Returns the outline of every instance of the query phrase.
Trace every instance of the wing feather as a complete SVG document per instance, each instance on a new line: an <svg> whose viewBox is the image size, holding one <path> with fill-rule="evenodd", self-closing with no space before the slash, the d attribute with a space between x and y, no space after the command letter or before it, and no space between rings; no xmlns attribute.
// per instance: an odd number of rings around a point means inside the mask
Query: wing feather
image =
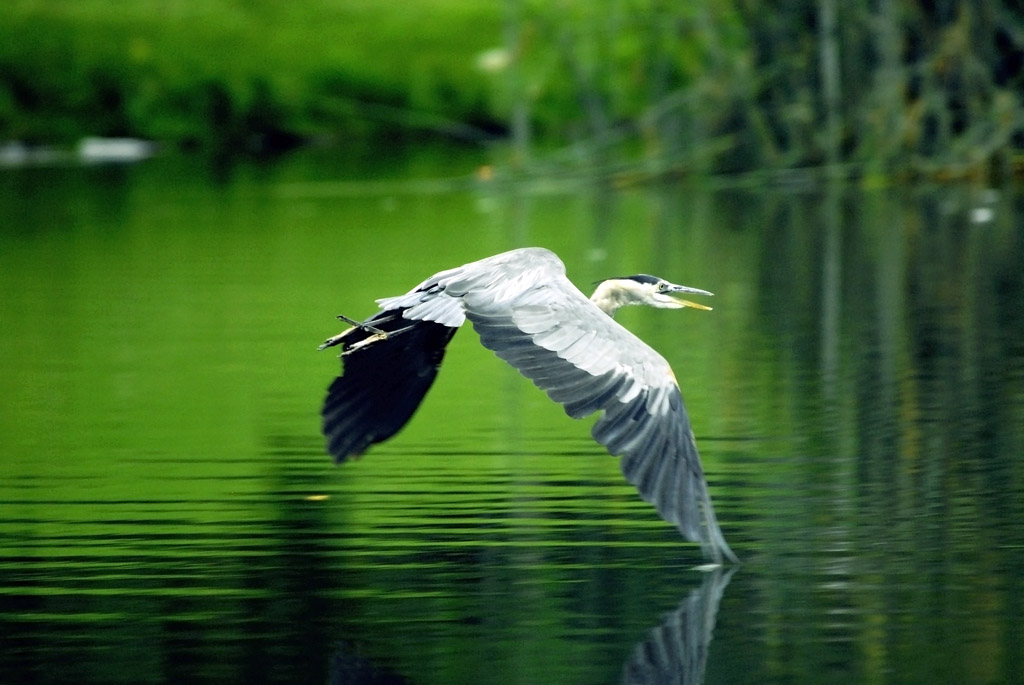
<svg viewBox="0 0 1024 685"><path fill-rule="evenodd" d="M555 263L543 259L530 275L525 266L498 287L492 279L464 277L448 285L448 293L462 297L466 315L486 347L525 375L576 419L603 410L603 416L594 424L593 437L613 454L622 457L621 466L624 475L667 521L673 522L688 539L699 542L712 559L736 559L722 535L716 519L681 394L668 364L659 354L596 307L564 277L564 269L555 257Z"/></svg>
<svg viewBox="0 0 1024 685"><path fill-rule="evenodd" d="M594 387L587 395L569 393L567 387L564 398L560 397L556 399L552 392L552 398L563 404L568 415L574 418L583 418L605 407L617 397L621 392L622 385L626 382L626 378L611 376L604 387Z"/></svg>

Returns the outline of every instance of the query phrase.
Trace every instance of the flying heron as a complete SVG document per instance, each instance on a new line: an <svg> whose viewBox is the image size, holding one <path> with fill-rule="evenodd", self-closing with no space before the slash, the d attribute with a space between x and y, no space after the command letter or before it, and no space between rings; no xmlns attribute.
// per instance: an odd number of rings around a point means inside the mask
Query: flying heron
<svg viewBox="0 0 1024 685"><path fill-rule="evenodd" d="M362 323L340 315L352 327L326 340L319 349L342 345L343 372L330 386L322 409L323 429L329 452L338 464L393 436L408 422L435 379L450 339L468 318L484 345L527 377L575 419L603 411L591 432L595 440L621 459L621 471L665 520L676 525L687 540L700 543L706 557L717 563L736 560L717 523L695 441L676 378L665 359L612 318L620 306L643 305L669 309L709 307L676 297L681 293L711 296L710 292L679 285L646 274L602 280L589 299L567 279L562 261L553 253L543 248L523 248L500 254L435 274L406 294L378 300L380 311Z"/></svg>

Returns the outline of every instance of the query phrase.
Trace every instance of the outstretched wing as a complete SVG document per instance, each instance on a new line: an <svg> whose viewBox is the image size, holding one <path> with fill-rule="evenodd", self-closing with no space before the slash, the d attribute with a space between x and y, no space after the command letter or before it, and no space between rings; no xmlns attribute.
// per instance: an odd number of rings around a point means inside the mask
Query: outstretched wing
<svg viewBox="0 0 1024 685"><path fill-rule="evenodd" d="M431 321L413 321L403 318L403 310L381 312L359 325L325 342L320 349L341 344L345 371L335 379L328 390L322 409L322 430L326 439L328 451L337 463L365 452L371 445L389 439L408 422L436 378L447 344L458 329Z"/></svg>
<svg viewBox="0 0 1024 685"><path fill-rule="evenodd" d="M659 354L591 303L565 276L563 264L547 250L530 249L509 260L504 254L478 263L473 271L454 272L441 281L447 295L462 298L464 310L484 345L529 378L576 419L603 409L603 416L593 427L593 437L614 455L622 456L621 468L627 480L637 487L641 496L656 507L662 518L675 524L687 539L700 543L710 558L736 560L721 532L714 513L691 427L676 380L667 362Z"/></svg>

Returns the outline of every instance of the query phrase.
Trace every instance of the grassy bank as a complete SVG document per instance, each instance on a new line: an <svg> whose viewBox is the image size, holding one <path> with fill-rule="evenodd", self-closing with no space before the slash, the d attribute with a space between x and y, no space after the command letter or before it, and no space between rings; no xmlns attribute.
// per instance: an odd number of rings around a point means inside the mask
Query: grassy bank
<svg viewBox="0 0 1024 685"><path fill-rule="evenodd" d="M306 136L361 137L379 130L443 129L450 120L492 127L498 119L491 108L489 78L475 68L476 55L501 41L501 4L477 0L421 0L399 3L380 3L367 0L306 0L302 2L195 0L6 0L0 31L0 138L64 143L85 135L133 135L203 146L232 142L260 146L294 134Z"/></svg>

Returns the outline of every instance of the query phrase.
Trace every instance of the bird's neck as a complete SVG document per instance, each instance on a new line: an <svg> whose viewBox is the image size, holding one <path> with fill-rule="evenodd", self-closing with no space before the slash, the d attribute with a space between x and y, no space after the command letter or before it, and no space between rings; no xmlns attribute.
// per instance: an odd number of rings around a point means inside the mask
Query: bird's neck
<svg viewBox="0 0 1024 685"><path fill-rule="evenodd" d="M635 295L628 287L624 287L615 281L610 280L601 282L589 300L610 317L613 317L620 307L636 303Z"/></svg>

